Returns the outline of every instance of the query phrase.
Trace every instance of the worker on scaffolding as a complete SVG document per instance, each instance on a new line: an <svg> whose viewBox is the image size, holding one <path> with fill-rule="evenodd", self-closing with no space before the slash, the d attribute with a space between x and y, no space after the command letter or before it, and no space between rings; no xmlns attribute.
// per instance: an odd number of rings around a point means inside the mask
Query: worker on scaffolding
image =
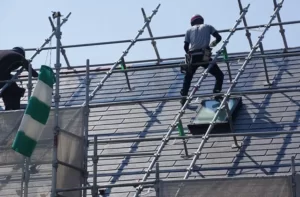
<svg viewBox="0 0 300 197"><path fill-rule="evenodd" d="M30 65L29 61L25 59L25 50L21 47L15 47L11 50L0 50L0 81L10 80L13 76L12 77L11 72L16 70L21 67L25 68L28 72L28 69ZM16 110L20 109L20 101L22 96L23 98L25 91L25 89L17 85L16 82L11 82L9 86L5 89L4 90L0 96L0 98L1 96L5 106L5 110ZM38 77L38 73L33 69L32 70L32 76L34 77ZM2 89L7 82L0 82L0 89Z"/></svg>
<svg viewBox="0 0 300 197"><path fill-rule="evenodd" d="M187 96L190 88L191 82L196 71L200 66L206 69L209 65L208 61L212 61L211 54L211 47L215 47L222 39L220 35L216 29L212 26L204 23L204 18L199 15L194 15L191 19L190 23L192 27L188 29L185 35L184 48L186 55L186 62L189 66L181 67L181 72L185 74L183 85L181 92L180 92L182 96ZM217 93L221 92L223 83L224 75L216 63L211 68L209 72L212 75L216 78L215 87L214 85L213 93ZM210 43L210 37L211 35L216 38L215 40ZM182 106L186 101L186 97L181 100ZM190 65L193 63L202 63L199 65ZM189 44L191 46L189 49ZM207 62L207 64L204 63Z"/></svg>

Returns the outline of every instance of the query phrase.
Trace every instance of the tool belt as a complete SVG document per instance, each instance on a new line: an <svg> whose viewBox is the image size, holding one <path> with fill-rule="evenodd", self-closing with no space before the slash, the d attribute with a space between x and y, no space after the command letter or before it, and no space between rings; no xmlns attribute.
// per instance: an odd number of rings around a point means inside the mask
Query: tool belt
<svg viewBox="0 0 300 197"><path fill-rule="evenodd" d="M185 54L185 64L187 64L188 65L181 66L181 73L186 73L186 71L190 69L191 66L196 66L191 64L194 63L196 63L208 61L210 60L212 54L211 49L212 48L206 48L205 50L201 49L189 52L188 54ZM197 56L197 58L199 58L197 62L193 61L193 57L194 58Z"/></svg>

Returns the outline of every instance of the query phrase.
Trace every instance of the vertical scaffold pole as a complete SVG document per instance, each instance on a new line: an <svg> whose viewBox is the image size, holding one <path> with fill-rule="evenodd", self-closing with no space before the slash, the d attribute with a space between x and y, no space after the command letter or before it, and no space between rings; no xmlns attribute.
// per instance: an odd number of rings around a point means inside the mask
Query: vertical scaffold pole
<svg viewBox="0 0 300 197"><path fill-rule="evenodd" d="M98 138L95 134L94 139L94 146L92 162L93 162L93 182L92 193L92 197L98 197L97 182L97 172L98 158L99 160L98 153L98 145L97 140L98 142Z"/></svg>
<svg viewBox="0 0 300 197"><path fill-rule="evenodd" d="M183 127L182 121L183 120L179 119L177 127L178 127L179 135L180 136L185 136L184 128ZM186 141L187 142L184 138L182 141L183 143L185 154L186 155L182 157L186 158L189 157L187 145Z"/></svg>
<svg viewBox="0 0 300 197"><path fill-rule="evenodd" d="M88 58L86 61L86 78L85 82L86 94L86 104L84 107L84 122L83 120L84 126L84 145L83 143L84 149L83 147L84 153L83 151L84 159L84 164L83 164L85 172L84 182L84 186L86 187L88 182L88 178L87 169L88 171L87 162L88 158L87 160L88 143L88 134L89 116L89 111L90 113L89 106L89 94L90 76L90 71L89 67L90 65L90 61ZM83 191L83 197L86 197L87 193L86 192L88 191L84 190Z"/></svg>
<svg viewBox="0 0 300 197"><path fill-rule="evenodd" d="M121 69L125 71L124 73L125 75L126 80L128 87L129 92L131 90L132 90L129 79L127 71L125 70L127 70L126 66L127 68L124 58L122 58L121 62L120 66L121 64Z"/></svg>
<svg viewBox="0 0 300 197"><path fill-rule="evenodd" d="M169 138L176 127L178 122L184 113L184 111L191 100L193 96L200 86L202 82L206 77L207 76L209 71L214 64L224 48L228 44L229 40L234 33L237 27L241 22L241 19L245 16L248 11L250 4L248 4L248 6L244 9L242 13L227 37L223 42L223 44L219 50L217 51L215 56L208 66L202 74L202 75L198 81L194 86L193 89L188 97L186 102L185 103L179 111L178 114L173 122L170 126L171 126L166 135L163 137L162 142L155 154L148 168L141 181L146 181L155 163L159 157L162 151L166 144L169 140ZM136 188L136 191L134 195L134 197L138 197L144 186L140 185Z"/></svg>
<svg viewBox="0 0 300 197"><path fill-rule="evenodd" d="M276 14L278 13L281 8L284 1L285 0L282 0L278 5L274 13L265 28L262 34L260 35L258 40L246 59L241 67L238 72L231 85L227 91L224 95L225 96L222 101L213 118L205 134L202 138L202 140L190 164L184 177L184 180L188 178L197 160L201 154L201 150L203 149L205 143L208 138L209 135L215 124L217 118L223 106L229 97L233 88L234 88L237 83L238 80L242 73L245 69L246 65L250 62L251 59L253 54L259 47L259 45L263 39L265 34L267 31L271 26L270 25L275 18L276 18Z"/></svg>
<svg viewBox="0 0 300 197"><path fill-rule="evenodd" d="M24 168L25 166L25 179L24 193L24 197L28 197L28 191L30 176L30 172L29 170L30 160L31 162L30 158L24 157L25 165L26 166L23 165ZM27 86L28 92L27 98L28 96L28 104L32 93L32 86L33 88L32 81L32 66L33 65L29 64L28 71L28 82Z"/></svg>
<svg viewBox="0 0 300 197"><path fill-rule="evenodd" d="M230 84L232 81L232 76L229 62L228 57L227 49L225 46L224 49L222 51L223 58L227 66L228 73L229 79Z"/></svg>
<svg viewBox="0 0 300 197"><path fill-rule="evenodd" d="M144 31L144 30L151 21L153 17L157 12L160 6L160 4L155 8L157 9L153 10L151 15L144 24L141 30L140 29L136 37L132 40L130 45L128 47L123 53L119 59L110 69L102 80L98 83L96 87L92 92L89 97L89 100L92 100L94 97L96 93L99 89L101 89L105 82L110 76L111 75L113 70L122 62L122 58L124 58L128 53L131 48L136 42L139 37ZM82 104L85 105L85 104L86 103Z"/></svg>
<svg viewBox="0 0 300 197"><path fill-rule="evenodd" d="M54 12L53 14L53 18L57 20L56 37L56 62L55 66L56 72L55 97L54 95L55 105L55 124L54 133L53 150L52 179L51 197L56 197L57 174L58 162L57 155L58 141L59 129L60 131L59 124L59 106L60 96L59 92L60 78L59 79L61 65L60 62L60 45L61 33L60 28L61 18L61 13L59 12Z"/></svg>
<svg viewBox="0 0 300 197"><path fill-rule="evenodd" d="M273 83L273 81L270 81L268 74L267 64L266 61L265 57L262 58L263 62L264 68L266 78L266 82L263 84L266 86L271 86ZM262 42L260 42L259 45L260 51L263 56L264 54L264 50Z"/></svg>
<svg viewBox="0 0 300 197"><path fill-rule="evenodd" d="M159 193L160 195L159 190L160 176L160 171L159 164L157 161L156 166L156 174L155 172L156 177L154 178L156 178L155 189L156 193L156 197L159 197L160 196Z"/></svg>
<svg viewBox="0 0 300 197"><path fill-rule="evenodd" d="M291 159L291 168L292 184L292 195L293 197L297 197L297 191L296 187L297 189L296 180L295 181L296 177L295 177L297 173L296 174L295 163L295 156L292 156Z"/></svg>

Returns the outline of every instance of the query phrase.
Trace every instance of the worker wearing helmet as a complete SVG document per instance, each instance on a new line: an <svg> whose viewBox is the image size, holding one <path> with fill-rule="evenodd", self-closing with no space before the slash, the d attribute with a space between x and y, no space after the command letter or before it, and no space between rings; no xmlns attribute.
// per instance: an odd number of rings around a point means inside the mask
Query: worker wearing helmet
<svg viewBox="0 0 300 197"><path fill-rule="evenodd" d="M30 66L29 62L25 58L25 50L21 47L15 47L11 50L0 50L0 81L9 80L12 78L11 72L16 70L21 67L25 68L28 72L29 65ZM12 82L8 87L4 89L4 90L0 96L0 98L1 96L5 106L5 110L16 110L20 109L20 100L22 96L23 98L25 91L25 89L20 87L15 83L17 82ZM33 69L32 70L32 76L34 77L38 77L38 73ZM0 89L7 83L5 82L0 82Z"/></svg>
<svg viewBox="0 0 300 197"><path fill-rule="evenodd" d="M209 65L208 61L211 61L211 47L215 47L222 39L220 35L216 29L212 26L208 24L204 24L204 20L202 16L196 15L192 17L190 22L192 27L188 29L185 35L184 48L189 61L191 59L190 63L202 63L207 61L207 64L203 64L195 66L188 66L185 70L185 75L183 85L181 92L181 96L187 96L190 88L191 82L196 71L200 66L206 69ZM221 92L223 83L224 75L216 63L211 68L209 72L212 75L216 78L215 87L214 85L213 93L217 93ZM186 101L186 99L182 99L181 103L183 106ZM217 39L211 42L211 35Z"/></svg>

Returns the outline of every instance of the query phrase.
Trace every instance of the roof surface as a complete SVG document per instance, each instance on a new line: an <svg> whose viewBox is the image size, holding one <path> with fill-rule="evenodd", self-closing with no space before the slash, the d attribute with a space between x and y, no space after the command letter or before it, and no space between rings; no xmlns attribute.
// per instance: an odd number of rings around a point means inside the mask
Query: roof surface
<svg viewBox="0 0 300 197"><path fill-rule="evenodd" d="M295 156L297 163L299 160L300 134L285 134L279 135L252 137L237 137L243 144L240 149L232 149L233 137L209 138L205 145L200 158L196 163L197 171L191 173L190 179L195 178L251 176L285 174L291 173L291 156ZM169 101L91 108L89 120L89 135L97 134L100 140L107 139L162 137L167 131L181 107L179 100ZM285 131L299 131L299 106L300 92L268 94L243 96L243 106L238 112L237 118L234 123L235 132ZM124 101L139 99L179 96L183 78L179 68L170 68L144 71L136 71L128 73L131 85L135 89L128 91L124 73L113 74L96 95L91 103L98 103ZM100 158L98 164L98 184L113 183L135 182L141 180L151 161L151 156L141 156L137 157L122 157ZM185 154L181 140L172 141L171 139L163 150L159 159L160 167L160 175L161 179L182 178L193 157L186 159L180 156ZM266 59L270 78L275 81L273 87L278 86L296 85L299 81L300 75L300 57L291 57ZM262 59L253 59L247 66L234 91L240 91L267 88L262 84L266 81ZM68 106L82 104L85 98L84 77L78 77L61 78L61 105ZM98 154L123 153L137 153L141 152L155 153L162 141L151 141L113 144L109 143L98 145ZM39 165L39 173L32 175L30 183L31 187L29 191L33 196L41 196L48 193L51 182L51 165ZM16 190L20 183L20 176L15 176L15 180L0 176L0 196L16 196ZM107 189L106 193L110 196L126 197L134 194L135 188L131 187ZM196 114L195 110L200 103L191 103L182 119L186 134L188 133L187 125ZM215 79L209 74L198 90L197 94L211 93ZM201 139L189 139L187 143L189 154L193 154L199 146ZM233 78L244 61L243 60L231 62L231 71ZM225 75L223 92L229 87L226 64L218 63ZM93 90L104 75L95 75L91 83L90 89ZM13 166L0 166L0 173L9 174ZM194 77L193 84L199 79L202 69L200 68ZM155 196L154 190L145 189L142 193L150 192L149 196ZM178 131L174 129L173 136L178 136ZM88 161L89 169L92 170L92 162ZM299 51L300 48L294 48L289 51ZM247 53L234 55L245 57ZM156 175L152 174L148 180L153 179ZM92 173L90 173L90 184L92 184ZM272 52L281 53L282 49ZM88 154L92 155L92 146ZM23 98L25 104L27 98Z"/></svg>

